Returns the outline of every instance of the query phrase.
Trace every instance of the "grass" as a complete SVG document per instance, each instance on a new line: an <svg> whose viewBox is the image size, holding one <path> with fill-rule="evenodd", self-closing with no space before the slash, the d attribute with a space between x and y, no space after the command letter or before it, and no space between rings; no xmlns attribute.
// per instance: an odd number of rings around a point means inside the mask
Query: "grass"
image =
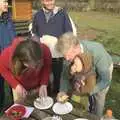
<svg viewBox="0 0 120 120"><path fill-rule="evenodd" d="M78 35L81 39L93 39L101 43L105 46L106 50L111 51L116 53L120 53L120 15L110 14L112 13L94 12L77 12L71 11L70 14L75 23L77 27ZM118 119L120 119L120 83L120 78L119 80L120 74L119 76L120 70L118 69L114 69L113 74L113 78L111 86L106 99L105 110L109 108L112 108L113 112L113 115Z"/></svg>
<svg viewBox="0 0 120 120"><path fill-rule="evenodd" d="M114 116L119 119L120 119L120 96L119 98L120 94L120 81L119 76L120 70L114 70L113 75L113 80L109 91L107 97L106 102L106 106L105 104L106 109L109 108L111 108L113 111Z"/></svg>
<svg viewBox="0 0 120 120"><path fill-rule="evenodd" d="M70 14L72 18L75 22L75 25L76 23L78 29L78 33L79 33L84 37L82 38L87 38L93 36L93 37L96 36L96 38L93 38L100 42L103 43L107 50L115 52L120 53L120 39L119 41L120 37L120 26L119 22L120 20L120 16L116 15L98 12L70 12ZM89 36L86 35L88 34Z"/></svg>

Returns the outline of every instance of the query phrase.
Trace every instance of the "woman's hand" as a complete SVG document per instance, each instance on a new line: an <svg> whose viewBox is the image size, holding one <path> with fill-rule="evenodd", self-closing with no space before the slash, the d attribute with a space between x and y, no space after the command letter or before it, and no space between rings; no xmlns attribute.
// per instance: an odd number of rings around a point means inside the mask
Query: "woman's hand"
<svg viewBox="0 0 120 120"><path fill-rule="evenodd" d="M77 80L74 84L74 89L78 92L80 92L80 89L81 85Z"/></svg>
<svg viewBox="0 0 120 120"><path fill-rule="evenodd" d="M47 85L41 85L39 89L39 96L42 97L47 97Z"/></svg>
<svg viewBox="0 0 120 120"><path fill-rule="evenodd" d="M65 103L68 99L69 96L64 92L60 92L57 94L57 98L56 98L58 102Z"/></svg>
<svg viewBox="0 0 120 120"><path fill-rule="evenodd" d="M27 92L23 86L19 84L19 85L16 86L15 90L18 96L24 98L26 97L27 93Z"/></svg>

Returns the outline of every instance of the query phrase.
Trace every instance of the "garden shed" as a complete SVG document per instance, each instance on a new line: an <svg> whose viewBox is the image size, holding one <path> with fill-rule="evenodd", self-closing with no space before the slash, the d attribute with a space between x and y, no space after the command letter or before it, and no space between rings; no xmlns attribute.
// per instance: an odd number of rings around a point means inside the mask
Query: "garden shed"
<svg viewBox="0 0 120 120"><path fill-rule="evenodd" d="M15 24L16 31L18 35L22 35L28 33L28 28L29 24L32 19L32 5L34 0L8 0L9 6L9 11L11 12L13 21Z"/></svg>
<svg viewBox="0 0 120 120"><path fill-rule="evenodd" d="M34 0L11 0L7 1L9 2L11 13L12 11L12 16L13 20L17 21L18 19L18 21L21 20L31 20L32 18L32 1Z"/></svg>

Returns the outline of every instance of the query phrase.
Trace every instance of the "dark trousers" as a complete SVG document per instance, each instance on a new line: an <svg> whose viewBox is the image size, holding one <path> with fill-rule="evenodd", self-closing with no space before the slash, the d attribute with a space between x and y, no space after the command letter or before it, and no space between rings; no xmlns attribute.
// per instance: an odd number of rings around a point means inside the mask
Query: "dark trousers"
<svg viewBox="0 0 120 120"><path fill-rule="evenodd" d="M3 107L4 101L4 94L5 96L4 91L4 80L2 76L0 74L0 112L1 112Z"/></svg>
<svg viewBox="0 0 120 120"><path fill-rule="evenodd" d="M89 112L93 113L93 112L95 109L95 98L92 94L92 96L89 96Z"/></svg>
<svg viewBox="0 0 120 120"><path fill-rule="evenodd" d="M60 84L60 80L63 67L63 58L53 58L52 61L52 66L53 80L53 91L55 94L59 92Z"/></svg>
<svg viewBox="0 0 120 120"><path fill-rule="evenodd" d="M13 98L12 91L11 87L10 87L1 75L0 76L0 113L4 111L6 109L12 104L13 104Z"/></svg>

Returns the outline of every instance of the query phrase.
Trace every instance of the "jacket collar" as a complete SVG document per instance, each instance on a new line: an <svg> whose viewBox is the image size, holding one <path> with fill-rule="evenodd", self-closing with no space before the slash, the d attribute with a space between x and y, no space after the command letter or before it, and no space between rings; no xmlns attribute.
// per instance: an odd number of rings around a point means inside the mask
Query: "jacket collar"
<svg viewBox="0 0 120 120"><path fill-rule="evenodd" d="M9 19L9 15L8 12L3 12L0 17L0 23L5 23L6 24L7 23Z"/></svg>
<svg viewBox="0 0 120 120"><path fill-rule="evenodd" d="M63 10L63 8L56 6L55 6L52 12L53 12L53 15L57 14L62 8ZM42 10L43 8L44 13L46 12L50 12L43 7Z"/></svg>
<svg viewBox="0 0 120 120"><path fill-rule="evenodd" d="M82 44L80 44L81 53L84 53L84 49Z"/></svg>

